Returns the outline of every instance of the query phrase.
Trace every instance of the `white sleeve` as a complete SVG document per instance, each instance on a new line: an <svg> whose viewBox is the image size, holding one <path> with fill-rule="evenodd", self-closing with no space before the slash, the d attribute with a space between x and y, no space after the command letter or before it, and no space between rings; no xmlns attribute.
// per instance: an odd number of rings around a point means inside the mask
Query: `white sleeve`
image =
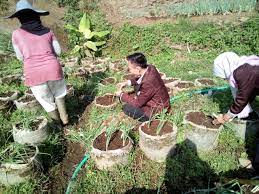
<svg viewBox="0 0 259 194"><path fill-rule="evenodd" d="M52 44L54 51L58 57L61 53L61 48L59 42L56 40L54 40L53 39Z"/></svg>
<svg viewBox="0 0 259 194"><path fill-rule="evenodd" d="M16 56L18 60L23 61L23 56L21 52L16 44L12 43L13 48L15 52Z"/></svg>

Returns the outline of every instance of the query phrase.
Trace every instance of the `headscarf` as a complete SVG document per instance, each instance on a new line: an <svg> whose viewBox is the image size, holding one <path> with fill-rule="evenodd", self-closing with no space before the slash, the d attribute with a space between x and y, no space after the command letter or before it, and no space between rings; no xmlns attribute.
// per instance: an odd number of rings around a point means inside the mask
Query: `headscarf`
<svg viewBox="0 0 259 194"><path fill-rule="evenodd" d="M24 10L23 12L21 11L17 17L19 20L21 24L21 29L22 29L33 34L40 36L45 34L51 31L50 30L50 29L46 27L43 26L40 19L40 15L36 12L29 10Z"/></svg>
<svg viewBox="0 0 259 194"><path fill-rule="evenodd" d="M232 52L225 52L221 54L214 60L214 67L213 71L214 75L224 79L229 79L232 74L234 71L236 69L246 63L253 66L259 66L259 57L255 55L239 57L236 53Z"/></svg>

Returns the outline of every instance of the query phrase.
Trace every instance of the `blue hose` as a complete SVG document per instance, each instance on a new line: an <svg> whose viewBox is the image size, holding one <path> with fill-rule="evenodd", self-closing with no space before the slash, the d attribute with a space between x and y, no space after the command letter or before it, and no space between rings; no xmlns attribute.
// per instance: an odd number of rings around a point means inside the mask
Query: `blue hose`
<svg viewBox="0 0 259 194"><path fill-rule="evenodd" d="M187 93L185 93L181 95L172 97L170 100L171 105L176 100L182 98L182 97L191 96L195 94L207 94L211 92L223 91L229 89L229 86L220 86L222 87L208 88L209 89L194 90ZM66 192L66 194L70 194L72 190L72 186L74 182L75 183L77 177L82 167L83 167L90 157L90 155L88 154L86 154L81 161L77 166L77 167L74 172L69 182Z"/></svg>
<svg viewBox="0 0 259 194"><path fill-rule="evenodd" d="M66 192L66 194L70 194L72 190L72 186L74 182L75 183L77 177L79 173L79 172L81 169L83 167L90 157L90 155L88 154L86 154L81 161L77 166L69 182Z"/></svg>

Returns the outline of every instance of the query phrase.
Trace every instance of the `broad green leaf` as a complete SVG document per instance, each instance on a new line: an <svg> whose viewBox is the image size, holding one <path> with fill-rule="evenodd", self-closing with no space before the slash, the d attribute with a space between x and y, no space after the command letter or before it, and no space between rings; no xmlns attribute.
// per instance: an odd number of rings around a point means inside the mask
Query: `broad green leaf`
<svg viewBox="0 0 259 194"><path fill-rule="evenodd" d="M100 42L95 42L96 47L97 46L101 46L107 43L105 42L107 41L98 41Z"/></svg>
<svg viewBox="0 0 259 194"><path fill-rule="evenodd" d="M97 48L95 43L91 41L87 41L84 45L93 50L93 51L97 51Z"/></svg>
<svg viewBox="0 0 259 194"><path fill-rule="evenodd" d="M87 39L91 39L93 36L92 32L88 29L85 29L83 32L85 38Z"/></svg>
<svg viewBox="0 0 259 194"><path fill-rule="evenodd" d="M83 33L85 30L90 30L90 21L88 17L87 17L85 13L81 19L79 26L79 31Z"/></svg>
<svg viewBox="0 0 259 194"><path fill-rule="evenodd" d="M97 36L101 38L109 34L111 32L109 31L102 31L98 32L92 32L94 36Z"/></svg>
<svg viewBox="0 0 259 194"><path fill-rule="evenodd" d="M65 26L65 27L67 30L74 31L78 32L78 30L73 26L69 24L68 24L66 25Z"/></svg>
<svg viewBox="0 0 259 194"><path fill-rule="evenodd" d="M74 54L78 53L80 51L81 47L78 45L76 45L73 49L71 53Z"/></svg>
<svg viewBox="0 0 259 194"><path fill-rule="evenodd" d="M84 50L86 56L89 57L93 57L92 53L87 49Z"/></svg>

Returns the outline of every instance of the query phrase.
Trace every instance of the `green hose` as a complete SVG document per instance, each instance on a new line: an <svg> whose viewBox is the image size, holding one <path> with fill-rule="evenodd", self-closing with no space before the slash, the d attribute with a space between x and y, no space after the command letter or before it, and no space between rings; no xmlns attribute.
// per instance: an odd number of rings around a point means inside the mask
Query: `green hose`
<svg viewBox="0 0 259 194"><path fill-rule="evenodd" d="M86 154L81 161L77 166L69 182L66 192L66 194L70 194L72 190L72 185L74 184L79 173L79 172L84 165L88 160L90 157L90 155L88 154Z"/></svg>
<svg viewBox="0 0 259 194"><path fill-rule="evenodd" d="M183 94L182 95L174 96L170 98L170 102L171 104L175 102L177 100L183 97L189 97L195 94L209 94L211 91L211 93L215 92L222 91L229 89L229 87L227 84L226 86L222 86L213 88L210 88L198 90L193 90Z"/></svg>
<svg viewBox="0 0 259 194"><path fill-rule="evenodd" d="M209 89L194 90L187 93L185 93L181 95L172 97L170 100L171 105L176 100L182 98L182 97L191 96L195 94L207 94L211 92L223 91L229 89L229 86L220 86L222 87L208 88ZM81 162L77 165L77 167L74 172L69 182L66 192L66 194L70 194L72 190L72 186L75 182L78 175L82 167L83 167L90 157L89 154L86 154L83 158Z"/></svg>

